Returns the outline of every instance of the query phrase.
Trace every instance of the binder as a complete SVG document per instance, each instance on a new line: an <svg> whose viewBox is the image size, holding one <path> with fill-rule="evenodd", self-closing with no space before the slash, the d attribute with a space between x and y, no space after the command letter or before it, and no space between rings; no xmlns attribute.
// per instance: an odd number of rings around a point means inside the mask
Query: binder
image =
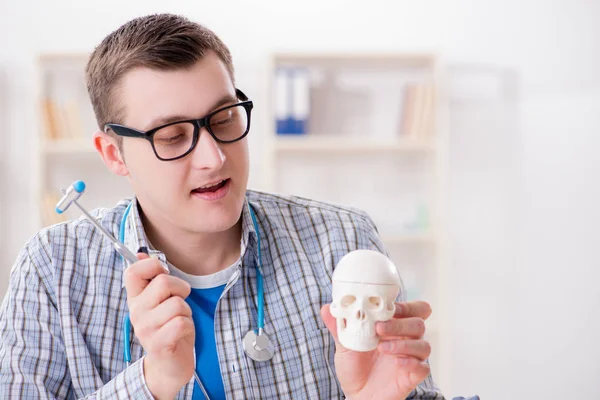
<svg viewBox="0 0 600 400"><path fill-rule="evenodd" d="M310 111L310 74L308 68L298 67L280 67L276 69L275 82L275 105L276 133L279 135L302 135L308 133L308 123Z"/></svg>
<svg viewBox="0 0 600 400"><path fill-rule="evenodd" d="M297 135L307 134L308 128L308 123L310 108L310 75L307 68L294 68L292 78L293 82L292 89L293 93L292 116L294 123L293 133Z"/></svg>
<svg viewBox="0 0 600 400"><path fill-rule="evenodd" d="M276 69L275 82L275 107L276 129L276 134L289 134L293 132L294 124L292 117L292 82L289 69L285 67L280 67Z"/></svg>

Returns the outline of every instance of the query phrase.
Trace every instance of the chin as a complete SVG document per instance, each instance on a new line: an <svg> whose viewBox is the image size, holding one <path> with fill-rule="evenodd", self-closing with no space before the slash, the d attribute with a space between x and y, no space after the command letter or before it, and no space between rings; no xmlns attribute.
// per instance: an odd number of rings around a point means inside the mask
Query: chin
<svg viewBox="0 0 600 400"><path fill-rule="evenodd" d="M226 220L223 219L219 220L204 221L201 223L189 226L189 230L196 233L218 233L225 232L229 230L235 226L239 219L234 220L232 219Z"/></svg>
<svg viewBox="0 0 600 400"><path fill-rule="evenodd" d="M207 204L203 207L197 208L188 215L182 215L183 222L194 232L216 233L226 231L232 228L240 220L243 204L243 198L235 201L229 201L219 204ZM192 218L190 214L194 216Z"/></svg>

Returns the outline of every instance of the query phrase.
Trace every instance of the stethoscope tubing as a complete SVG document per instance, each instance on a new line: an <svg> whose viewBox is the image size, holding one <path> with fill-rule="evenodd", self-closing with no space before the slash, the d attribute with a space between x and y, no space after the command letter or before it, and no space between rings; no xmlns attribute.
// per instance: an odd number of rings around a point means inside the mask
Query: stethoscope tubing
<svg viewBox="0 0 600 400"><path fill-rule="evenodd" d="M252 222L256 232L259 262L256 269L257 281L257 328L259 336L264 335L263 331L264 327L264 293L262 269L263 264L262 260L260 236L258 224L252 205L248 205ZM127 313L124 318L123 324L124 360L128 367L131 363L131 333L132 329L129 313ZM133 204L133 200L127 207L123 215L119 229L119 242L124 245L125 237L125 224ZM209 400L209 396L204 388L198 375L196 369L194 369L194 378L206 399ZM124 256L125 263L127 261ZM267 359L263 361L269 361Z"/></svg>

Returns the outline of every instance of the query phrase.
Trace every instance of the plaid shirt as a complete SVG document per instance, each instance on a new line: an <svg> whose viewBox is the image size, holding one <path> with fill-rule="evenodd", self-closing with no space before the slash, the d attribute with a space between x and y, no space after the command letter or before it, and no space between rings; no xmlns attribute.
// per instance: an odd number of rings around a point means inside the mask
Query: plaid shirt
<svg viewBox="0 0 600 400"><path fill-rule="evenodd" d="M215 339L227 399L338 399L344 397L334 371L334 342L320 316L320 306L331 302L332 272L339 259L351 250L367 248L385 252L372 220L362 211L295 197L286 197L249 190L246 199L254 208L258 220L263 261L265 305L265 331L275 343L275 354L270 362L257 363L246 356L241 345L244 335L257 324L256 290L257 238L247 207L243 210L242 260L218 303L215 315ZM11 271L9 289L0 309L0 398L61 398L152 398L144 380L143 363L144 351L134 335L131 344L132 364L127 368L123 358L123 320L128 311L123 276L124 264L108 240L84 217L40 230L22 249ZM125 225L125 244L133 251L148 244L137 207L133 207ZM95 209L92 213L117 239L123 214L131 199L124 199L113 208ZM409 399L444 399L429 376L411 395ZM194 387L193 378L178 394L178 399L191 399ZM150 251L156 256L166 264L165 256L160 251Z"/></svg>

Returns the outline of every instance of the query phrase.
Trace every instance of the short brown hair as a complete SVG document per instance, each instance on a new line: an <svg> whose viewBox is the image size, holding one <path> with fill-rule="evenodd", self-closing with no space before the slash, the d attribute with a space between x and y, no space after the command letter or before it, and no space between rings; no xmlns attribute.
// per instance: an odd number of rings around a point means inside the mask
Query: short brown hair
<svg viewBox="0 0 600 400"><path fill-rule="evenodd" d="M106 123L122 123L124 109L114 97L121 79L128 71L140 66L161 71L190 68L210 51L215 52L225 65L233 83L234 81L234 70L229 49L213 31L182 16L170 14L154 14L133 19L108 35L94 50L90 57L85 70L87 88L99 128L103 130Z"/></svg>

